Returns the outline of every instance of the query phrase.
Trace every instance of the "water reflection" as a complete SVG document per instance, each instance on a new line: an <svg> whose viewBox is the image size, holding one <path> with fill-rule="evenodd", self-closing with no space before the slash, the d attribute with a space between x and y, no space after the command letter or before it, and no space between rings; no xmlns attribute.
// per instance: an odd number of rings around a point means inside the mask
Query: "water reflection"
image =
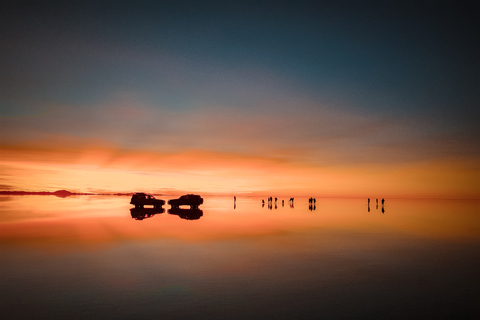
<svg viewBox="0 0 480 320"><path fill-rule="evenodd" d="M142 220L148 218L150 218L157 214L160 214L165 212L164 208L160 207L158 208L134 208L130 209L131 216L136 220Z"/></svg>
<svg viewBox="0 0 480 320"><path fill-rule="evenodd" d="M294 198L293 197L289 199L290 208L294 208Z"/></svg>
<svg viewBox="0 0 480 320"><path fill-rule="evenodd" d="M308 198L296 198L297 205L293 209L293 201L283 208L279 205L275 215L270 214L275 203L261 206L262 198L256 197L237 199L238 205L234 212L231 197L209 197L202 209L207 211L209 219L202 224L184 224L185 220L198 220L205 212L194 210L171 210L171 215L160 217L163 223L150 219L156 214L163 213L154 209L132 210L128 203L129 197L75 196L61 199L53 196L0 197L0 245L18 243L63 243L67 240L82 243L113 241L120 235L129 239L167 237L178 239L193 238L242 237L251 237L263 234L288 233L305 228L314 229L324 228L336 230L350 229L368 234L373 230L381 230L385 232L414 234L420 237L475 239L479 238L480 232L479 202L401 200L395 199L384 202L383 212L379 203L379 211L370 206L370 213L390 213L381 219L365 212L365 199L321 199L321 215L312 215L313 207L309 211ZM133 219L152 221L144 223L134 223ZM175 219L174 215L178 216L182 219Z"/></svg>
<svg viewBox="0 0 480 320"><path fill-rule="evenodd" d="M203 216L203 211L197 208L191 208L187 209L183 208L172 208L168 210L168 213L174 215L178 215L180 218L188 220L196 220L201 219L199 218Z"/></svg>
<svg viewBox="0 0 480 320"><path fill-rule="evenodd" d="M385 200L386 199L382 198L381 203L381 212L384 213L385 213ZM370 198L368 198L367 201L367 210L368 212L372 211L370 209ZM378 199L376 199L376 209L377 211L379 207L378 203Z"/></svg>
<svg viewBox="0 0 480 320"><path fill-rule="evenodd" d="M168 214L176 215L183 219L190 220L196 220L200 219L203 215L203 211L197 208L184 208L174 207L168 210ZM130 211L132 218L136 220L142 220L153 217L157 214L161 214L165 212L165 208L131 208Z"/></svg>
<svg viewBox="0 0 480 320"><path fill-rule="evenodd" d="M200 209L170 209L167 215L148 220L163 210L130 208L127 197L71 197L60 199L55 196L0 197L0 255L1 259L0 290L2 313L6 319L31 319L38 315L50 319L94 318L101 314L103 319L139 318L192 319L244 319L252 316L253 309L258 319L331 318L429 319L470 318L477 314L480 259L480 202L410 200L388 199L388 215L370 214L365 213L365 199L320 199L319 204L321 214L311 214L307 197L298 199L294 210L279 207L275 213L260 207L261 197L239 198L234 212L231 197L207 197L204 206L208 217L192 224L182 219L197 220L204 215ZM372 198L370 211L377 213L386 208L386 201L376 212ZM131 218L148 221L136 223Z"/></svg>
<svg viewBox="0 0 480 320"><path fill-rule="evenodd" d="M267 208L270 210L274 209L278 209L279 206L277 204L278 199L277 197L273 198L274 197L268 197L267 200ZM289 206L290 208L294 208L294 198L290 198L290 200L288 200ZM285 207L285 200L281 200L281 206L282 208ZM263 199L261 200L262 206L263 209L265 206L265 200Z"/></svg>

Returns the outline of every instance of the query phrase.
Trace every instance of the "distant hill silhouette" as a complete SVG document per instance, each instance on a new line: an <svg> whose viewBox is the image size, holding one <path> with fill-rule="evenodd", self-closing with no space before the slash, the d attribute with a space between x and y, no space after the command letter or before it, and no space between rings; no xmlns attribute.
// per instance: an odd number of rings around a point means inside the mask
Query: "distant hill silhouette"
<svg viewBox="0 0 480 320"><path fill-rule="evenodd" d="M21 196L26 195L51 195L59 197L64 198L71 196L82 195L90 195L113 196L132 196L135 192L121 193L110 193L106 192L94 193L71 192L67 190L58 190L53 192L45 191L0 191L0 195L17 195ZM164 194L153 194L151 195L160 196Z"/></svg>
<svg viewBox="0 0 480 320"><path fill-rule="evenodd" d="M59 197L65 198L70 196L73 195L95 195L92 193L73 193L69 191L65 190L58 190L54 192L42 191L38 192L24 191L0 191L0 195L53 195Z"/></svg>
<svg viewBox="0 0 480 320"><path fill-rule="evenodd" d="M69 196L73 194L72 193L66 190L58 190L52 193L55 195L55 196L64 198Z"/></svg>

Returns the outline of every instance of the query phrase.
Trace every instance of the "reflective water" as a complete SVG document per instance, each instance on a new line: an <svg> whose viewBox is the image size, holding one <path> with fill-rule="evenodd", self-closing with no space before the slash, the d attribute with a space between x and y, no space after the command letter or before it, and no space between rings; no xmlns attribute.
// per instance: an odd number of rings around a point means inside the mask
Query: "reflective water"
<svg viewBox="0 0 480 320"><path fill-rule="evenodd" d="M0 313L8 319L84 319L88 318L109 319L269 319L340 318L428 319L477 318L480 314L480 206L479 201L428 200L386 200L384 207L373 200L368 208L366 199L317 199L315 207L309 207L308 198L296 199L292 208L288 202L262 206L261 198L237 198L235 208L233 198L207 197L198 211L179 210L172 212L167 204L162 212L132 210L128 197L107 197L77 196L65 198L50 196L1 196L0 201Z"/></svg>

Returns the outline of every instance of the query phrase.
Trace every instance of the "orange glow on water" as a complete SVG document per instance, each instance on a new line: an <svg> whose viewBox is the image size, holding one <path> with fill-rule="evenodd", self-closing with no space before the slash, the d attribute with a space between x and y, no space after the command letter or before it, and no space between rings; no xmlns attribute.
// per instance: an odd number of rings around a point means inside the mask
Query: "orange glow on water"
<svg viewBox="0 0 480 320"><path fill-rule="evenodd" d="M267 236L281 241L282 235L315 233L326 235L333 231L338 232L370 234L389 234L393 236L407 235L414 238L444 239L450 241L469 241L480 238L480 225L478 221L478 201L465 202L448 200L439 201L423 200L387 200L384 214L372 201L368 212L365 199L317 199L316 209L309 212L306 198L298 198L294 209L290 208L286 199L283 207L279 198L276 210L261 206L260 198L239 198L234 210L231 197L205 197L205 203L201 207L204 214L200 219L192 221L184 220L167 212L159 214L141 221L134 221L130 215L129 197L111 197L79 196L62 199L51 196L18 196L9 198L2 197L2 214L0 223L1 229L0 242L4 244L57 247L74 244L83 245L113 244L120 241L141 241L157 239L171 239L183 241L217 241L241 239L262 239Z"/></svg>

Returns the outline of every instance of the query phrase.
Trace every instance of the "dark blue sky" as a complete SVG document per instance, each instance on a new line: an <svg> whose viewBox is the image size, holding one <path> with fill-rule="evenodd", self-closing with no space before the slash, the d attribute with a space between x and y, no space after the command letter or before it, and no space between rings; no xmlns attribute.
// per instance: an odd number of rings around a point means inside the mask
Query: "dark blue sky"
<svg viewBox="0 0 480 320"><path fill-rule="evenodd" d="M480 119L479 1L147 1L7 1L2 4L1 33L1 105L8 137L24 136L27 140L49 130L80 136L96 135L103 126L114 125L100 122L98 112L105 105L127 100L159 111L176 113L201 112L209 108L220 109L228 117L268 114L284 115L299 114L308 118L341 119L337 125L346 126L345 117L371 119L364 125L391 124L393 131L386 129L374 139L365 138L362 144L395 144L399 129L409 145L417 139L422 147L435 144L434 153L443 148L441 154L458 153L478 156L480 132L477 127ZM30 136L19 128L18 117L47 113L53 108L61 108L59 121L53 125L46 120L29 123ZM306 130L298 139L322 140L336 136L335 130ZM293 118L292 130L301 132L303 121ZM130 130L151 125L140 122ZM71 125L79 120L86 127ZM401 147L393 158L406 150ZM350 135L356 128L345 128Z"/></svg>

